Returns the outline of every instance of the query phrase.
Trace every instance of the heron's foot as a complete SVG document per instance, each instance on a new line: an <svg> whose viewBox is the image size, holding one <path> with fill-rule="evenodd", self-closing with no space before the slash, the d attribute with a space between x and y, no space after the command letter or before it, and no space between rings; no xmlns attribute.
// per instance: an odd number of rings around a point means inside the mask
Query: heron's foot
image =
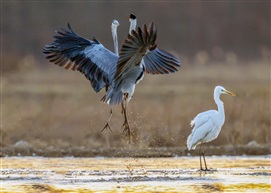
<svg viewBox="0 0 271 193"><path fill-rule="evenodd" d="M108 122L106 124L101 131L102 132L105 130L109 129L112 133L113 133L113 132Z"/></svg>
<svg viewBox="0 0 271 193"><path fill-rule="evenodd" d="M122 126L123 130L123 132L126 136L130 135L130 129L129 125L127 121L125 121Z"/></svg>
<svg viewBox="0 0 271 193"><path fill-rule="evenodd" d="M129 142L131 142L130 138L131 134L131 131L127 120L125 120L122 126L123 130L123 132L125 135L126 136L130 137L129 138Z"/></svg>
<svg viewBox="0 0 271 193"><path fill-rule="evenodd" d="M203 172L201 171L205 171L205 169L201 168L197 171Z"/></svg>
<svg viewBox="0 0 271 193"><path fill-rule="evenodd" d="M202 172L204 171L205 172L212 171L210 169L206 168L205 169L201 168L198 170Z"/></svg>

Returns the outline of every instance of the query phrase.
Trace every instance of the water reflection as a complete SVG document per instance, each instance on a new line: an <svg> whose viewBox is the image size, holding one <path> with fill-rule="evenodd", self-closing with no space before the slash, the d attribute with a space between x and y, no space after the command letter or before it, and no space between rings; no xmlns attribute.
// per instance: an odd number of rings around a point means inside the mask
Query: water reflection
<svg viewBox="0 0 271 193"><path fill-rule="evenodd" d="M271 187L270 182L271 171L270 164L270 157L266 156L248 157L244 156L240 157L232 157L223 156L219 157L206 157L213 168L208 172L202 172L198 171L198 157L164 158L65 158L20 157L11 157L1 158L2 167L1 172L1 179L2 183L1 192L101 192L105 193L110 192L178 192L209 192L221 191L230 192L250 191L259 192L270 192Z"/></svg>

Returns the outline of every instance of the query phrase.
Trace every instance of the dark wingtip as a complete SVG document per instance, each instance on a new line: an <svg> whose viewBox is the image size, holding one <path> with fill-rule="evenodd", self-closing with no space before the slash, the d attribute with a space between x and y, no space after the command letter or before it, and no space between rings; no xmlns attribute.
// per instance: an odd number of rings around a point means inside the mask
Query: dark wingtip
<svg viewBox="0 0 271 193"><path fill-rule="evenodd" d="M134 14L130 14L130 19L134 19L132 20L136 19L136 16Z"/></svg>
<svg viewBox="0 0 271 193"><path fill-rule="evenodd" d="M153 25L153 29L156 33L157 32L157 28L155 24L153 23L155 22L151 22L152 27Z"/></svg>
<svg viewBox="0 0 271 193"><path fill-rule="evenodd" d="M150 23L148 29L149 27L149 32L152 33L153 33L153 29L154 25L153 27L153 22Z"/></svg>
<svg viewBox="0 0 271 193"><path fill-rule="evenodd" d="M69 22L68 23L67 25L69 30L73 32L73 30Z"/></svg>
<svg viewBox="0 0 271 193"><path fill-rule="evenodd" d="M142 30L138 25L138 34L142 34Z"/></svg>

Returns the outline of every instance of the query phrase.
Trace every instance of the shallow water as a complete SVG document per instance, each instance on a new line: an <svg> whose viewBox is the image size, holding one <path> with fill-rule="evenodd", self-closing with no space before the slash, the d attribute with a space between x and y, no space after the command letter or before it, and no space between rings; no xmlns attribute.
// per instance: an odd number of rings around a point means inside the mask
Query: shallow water
<svg viewBox="0 0 271 193"><path fill-rule="evenodd" d="M100 192L104 193L109 192L217 192L271 192L270 179L271 175L270 156L215 156L206 158L207 163L211 170L207 172L199 172L199 157L158 158L76 158L72 157L60 158L28 157L9 157L1 158L1 192L55 192L59 193L76 192Z"/></svg>

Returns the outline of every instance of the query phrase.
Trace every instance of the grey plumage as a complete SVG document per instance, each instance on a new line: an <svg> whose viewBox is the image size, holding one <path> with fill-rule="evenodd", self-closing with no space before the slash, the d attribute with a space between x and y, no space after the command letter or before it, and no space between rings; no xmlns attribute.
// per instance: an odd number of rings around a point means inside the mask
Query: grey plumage
<svg viewBox="0 0 271 193"><path fill-rule="evenodd" d="M80 36L74 32L68 23L68 29L63 29L60 31L56 31L59 35L54 37L55 39L53 43L48 44L44 47L43 52L46 56L49 61L64 68L73 70L77 70L84 74L85 76L90 82L94 90L98 92L103 88L110 85L112 83L114 72L116 68L116 64L118 60L118 56L104 47L99 41L94 38L91 40L86 39Z"/></svg>
<svg viewBox="0 0 271 193"><path fill-rule="evenodd" d="M135 90L135 86L143 79L145 72L151 74L164 74L176 72L178 67L180 67L180 61L168 52L158 48L155 42L157 37L157 30L154 24L152 22L148 28L145 24L142 28L139 27L135 30L136 22L130 25L129 33L120 51L120 55L119 56L105 48L97 39L93 38L89 40L80 36L74 32L70 25L68 23L68 29L63 29L57 31L58 35L54 37L54 42L50 44L45 45L43 52L49 61L64 68L79 71L89 80L94 90L98 92L104 87L106 91L106 95L100 100L111 105L115 105L122 104L122 112L124 116L124 120L123 127L130 140L130 130L127 117L126 107L132 96ZM116 28L112 28L114 32L113 38L116 45ZM103 129L108 128L111 130L108 121L106 125ZM135 15L131 15L130 20L136 19ZM111 110L110 116L108 120L110 120L112 113L112 108ZM118 51L115 45L115 52L118 53Z"/></svg>
<svg viewBox="0 0 271 193"><path fill-rule="evenodd" d="M125 93L127 94L126 101L128 103L132 96L134 92L135 88L135 84L138 83L138 78L144 70L144 65L141 61L145 55L155 49L156 47L155 41L157 36L156 33L156 29L153 23L149 26L148 30L145 24L143 27L143 31L139 26L136 31L132 29L131 36L129 33L121 49L120 53L120 57L117 64L117 68L114 77L113 85L109 89L106 95L105 101L111 104L119 104L123 101L123 97Z"/></svg>
<svg viewBox="0 0 271 193"><path fill-rule="evenodd" d="M134 85L143 71L144 72L152 74L165 74L177 71L177 67L180 67L180 62L176 57L165 51L156 47L155 41L157 36L157 31L153 23L148 28L145 24L142 29L138 26L137 31L133 30L131 36L129 33L122 47L120 53L120 57L103 46L97 39L93 38L90 40L82 37L73 31L72 27L68 23L68 29L63 29L55 32L59 34L54 37L54 42L50 44L45 45L43 52L49 61L64 68L79 71L89 80L95 92L99 92L104 87L109 88L106 95L102 100L112 105L122 103L124 92L119 89L124 80L134 81Z"/></svg>

